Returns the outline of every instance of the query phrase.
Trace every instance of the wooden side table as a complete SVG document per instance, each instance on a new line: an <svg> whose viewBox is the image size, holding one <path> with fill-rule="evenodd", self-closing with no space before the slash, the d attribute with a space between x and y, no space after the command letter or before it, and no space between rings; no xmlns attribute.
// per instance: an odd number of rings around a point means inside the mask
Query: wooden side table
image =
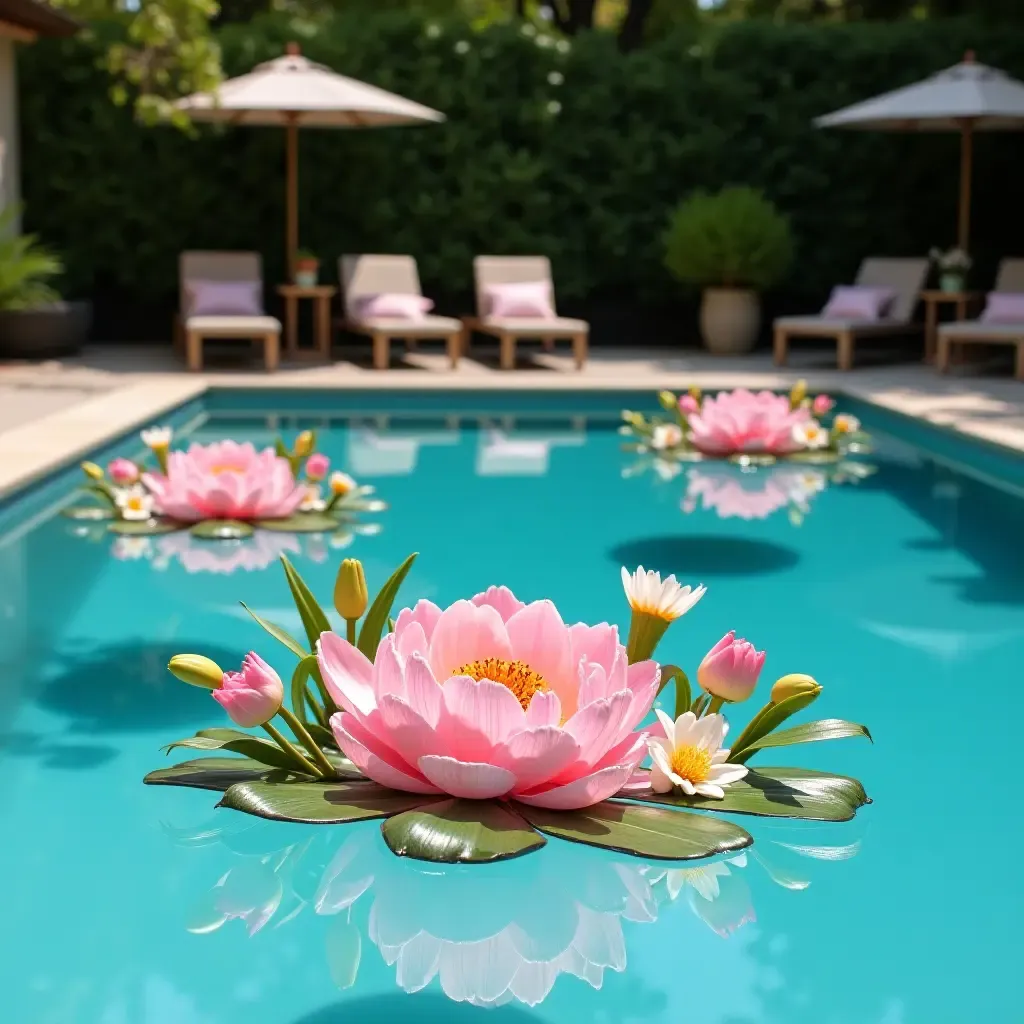
<svg viewBox="0 0 1024 1024"><path fill-rule="evenodd" d="M967 320L969 308L981 298L981 292L960 292L956 293L937 290L924 290L919 295L925 306L925 361L930 363L935 361L940 306L953 305L956 321Z"/></svg>
<svg viewBox="0 0 1024 1024"><path fill-rule="evenodd" d="M308 287L292 284L277 286L277 293L283 297L285 304L285 334L288 356L293 359L307 354L307 350L300 350L298 344L298 310L299 300L308 299L312 302L315 346L312 354L329 362L331 346L331 321L330 312L331 300L338 290L334 286L322 285Z"/></svg>

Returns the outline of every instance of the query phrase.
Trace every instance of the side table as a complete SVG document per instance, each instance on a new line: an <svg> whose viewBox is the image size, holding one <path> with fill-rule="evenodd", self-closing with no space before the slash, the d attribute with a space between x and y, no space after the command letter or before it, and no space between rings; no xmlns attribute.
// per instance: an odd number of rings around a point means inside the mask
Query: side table
<svg viewBox="0 0 1024 1024"><path fill-rule="evenodd" d="M935 361L939 316L939 307L946 305L954 306L955 320L961 321L967 319L969 308L981 298L981 292L947 292L939 290L923 290L919 295L925 306L925 361L930 363Z"/></svg>
<svg viewBox="0 0 1024 1024"><path fill-rule="evenodd" d="M285 334L288 356L293 359L308 353L304 350L300 350L298 344L298 307L300 299L308 299L312 302L315 347L312 354L317 355L326 361L330 361L331 339L331 321L330 312L331 300L338 290L334 286L320 285L309 287L291 284L277 286L277 293L283 297L285 305Z"/></svg>

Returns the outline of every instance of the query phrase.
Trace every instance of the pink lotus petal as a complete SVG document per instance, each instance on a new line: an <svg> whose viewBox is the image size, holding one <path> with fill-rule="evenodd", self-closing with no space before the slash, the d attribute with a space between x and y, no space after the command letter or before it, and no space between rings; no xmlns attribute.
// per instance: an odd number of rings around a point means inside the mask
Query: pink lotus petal
<svg viewBox="0 0 1024 1024"><path fill-rule="evenodd" d="M513 658L523 662L543 677L551 689L558 693L564 709L575 694L576 682L569 631L562 621L553 603L549 601L539 601L528 605L510 618L505 625L512 645Z"/></svg>
<svg viewBox="0 0 1024 1024"><path fill-rule="evenodd" d="M496 610L489 606L477 607L468 601L458 601L442 612L430 640L429 663L436 679L445 680L462 667L475 661L490 658L512 660L512 649L505 626Z"/></svg>
<svg viewBox="0 0 1024 1024"><path fill-rule="evenodd" d="M581 659L598 664L607 672L611 669L620 646L617 627L604 623L592 626L580 622L569 627L573 664L578 665Z"/></svg>
<svg viewBox="0 0 1024 1024"><path fill-rule="evenodd" d="M419 654L411 656L405 667L406 693L409 704L432 728L436 728L441 714L443 699L442 688L434 677L425 658Z"/></svg>
<svg viewBox="0 0 1024 1024"><path fill-rule="evenodd" d="M441 610L438 606L427 600L421 600L412 608L401 609L396 620L395 635L400 638L404 630L412 623L419 623L428 642L441 615Z"/></svg>
<svg viewBox="0 0 1024 1024"><path fill-rule="evenodd" d="M317 643L317 659L325 685L336 704L348 711L365 716L377 705L374 687L374 665L353 645L333 632L322 634Z"/></svg>
<svg viewBox="0 0 1024 1024"><path fill-rule="evenodd" d="M404 696L406 692L406 685L403 670L402 661L394 648L394 637L392 633L381 639L373 666L373 685L378 701L386 694L394 694L400 696Z"/></svg>
<svg viewBox="0 0 1024 1024"><path fill-rule="evenodd" d="M406 701L398 696L389 694L380 697L379 712L382 725L391 747L402 754L403 759L414 765L422 755L438 753L439 738L433 727Z"/></svg>
<svg viewBox="0 0 1024 1024"><path fill-rule="evenodd" d="M632 775L633 767L627 765L606 768L581 777L569 783L534 794L517 794L515 800L525 804L557 810L569 810L588 807L607 799L619 792Z"/></svg>
<svg viewBox="0 0 1024 1024"><path fill-rule="evenodd" d="M526 714L516 696L505 686L485 679L478 682L466 676L455 676L446 681L442 688L444 704L456 730L455 742L462 746L458 733L462 730L478 733L484 737L489 745L495 745L526 726Z"/></svg>
<svg viewBox="0 0 1024 1024"><path fill-rule="evenodd" d="M478 607L488 605L496 609L503 621L507 621L510 617L525 607L524 603L516 598L512 591L508 588L503 586L491 586L485 592L475 595L472 599L472 603Z"/></svg>
<svg viewBox="0 0 1024 1024"><path fill-rule="evenodd" d="M339 712L330 718L331 728L340 749L367 778L389 788L407 792L430 794L440 792L413 768L405 763L395 752L379 744L368 731L363 728L353 716L345 712Z"/></svg>
<svg viewBox="0 0 1024 1024"><path fill-rule="evenodd" d="M566 722L565 729L575 737L581 748L581 761L588 765L596 762L615 741L632 704L632 694L626 690L607 698L603 698L581 709Z"/></svg>
<svg viewBox="0 0 1024 1024"><path fill-rule="evenodd" d="M580 746L570 734L555 726L542 726L537 728L523 730L495 749L494 757L496 762L514 772L516 777L515 791L528 791L555 777L568 765L579 757Z"/></svg>
<svg viewBox="0 0 1024 1024"><path fill-rule="evenodd" d="M417 621L411 621L403 629L401 633L397 631L394 633L396 648L403 658L407 659L414 654L419 654L425 657L428 653L429 646L423 626Z"/></svg>
<svg viewBox="0 0 1024 1024"><path fill-rule="evenodd" d="M535 693L526 711L526 725L531 728L546 725L559 725L562 717L560 701L557 694L552 691L544 691Z"/></svg>
<svg viewBox="0 0 1024 1024"><path fill-rule="evenodd" d="M456 797L467 799L489 799L501 796L510 791L517 778L512 771L489 764L466 762L443 756L427 756L419 758L418 767L426 778L444 792Z"/></svg>
<svg viewBox="0 0 1024 1024"><path fill-rule="evenodd" d="M649 790L650 788L650 776L649 772L642 770L635 770L623 786L620 791L623 795Z"/></svg>

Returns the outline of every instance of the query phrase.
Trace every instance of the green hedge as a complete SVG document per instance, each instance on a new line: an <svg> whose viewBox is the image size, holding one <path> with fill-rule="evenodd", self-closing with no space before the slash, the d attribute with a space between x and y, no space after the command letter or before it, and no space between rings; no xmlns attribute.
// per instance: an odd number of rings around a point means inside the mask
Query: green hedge
<svg viewBox="0 0 1024 1024"><path fill-rule="evenodd" d="M468 292L471 256L479 252L546 252L553 258L560 295L655 303L673 300L680 290L664 271L662 241L669 211L689 190L741 183L759 187L792 218L799 253L786 290L794 300L809 299L851 274L863 254L918 254L953 241L958 164L956 139L816 131L812 117L943 68L972 46L982 59L1024 78L1024 36L962 21L804 26L738 22L700 40L684 34L624 58L601 33L577 39L566 53L505 24L476 34L462 24L433 23L402 14L336 19L302 42L310 58L447 112L442 126L362 131L308 131L301 134L301 242L331 262L341 251L407 251L417 255L427 289L455 297ZM195 140L168 128L142 128L109 102L96 38L37 44L19 54L26 224L65 255L70 295L115 294L128 303L166 302L175 289L176 253L189 247L262 249L270 280L280 279L283 260L283 138L275 129L202 130ZM975 238L988 259L1024 251L1020 136L984 136L977 141ZM280 52L294 30L286 18L273 17L221 32L227 72L235 75Z"/></svg>

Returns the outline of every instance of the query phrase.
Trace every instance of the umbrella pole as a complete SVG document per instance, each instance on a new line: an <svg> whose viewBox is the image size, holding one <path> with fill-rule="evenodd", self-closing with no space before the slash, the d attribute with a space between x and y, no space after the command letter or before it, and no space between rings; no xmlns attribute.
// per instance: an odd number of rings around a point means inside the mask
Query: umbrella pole
<svg viewBox="0 0 1024 1024"><path fill-rule="evenodd" d="M296 115L289 112L286 129L286 264L290 281L294 281L295 265L298 246L298 131Z"/></svg>
<svg viewBox="0 0 1024 1024"><path fill-rule="evenodd" d="M958 246L965 251L968 251L971 205L971 191L973 144L973 122L967 118L962 125L959 211L958 234Z"/></svg>

